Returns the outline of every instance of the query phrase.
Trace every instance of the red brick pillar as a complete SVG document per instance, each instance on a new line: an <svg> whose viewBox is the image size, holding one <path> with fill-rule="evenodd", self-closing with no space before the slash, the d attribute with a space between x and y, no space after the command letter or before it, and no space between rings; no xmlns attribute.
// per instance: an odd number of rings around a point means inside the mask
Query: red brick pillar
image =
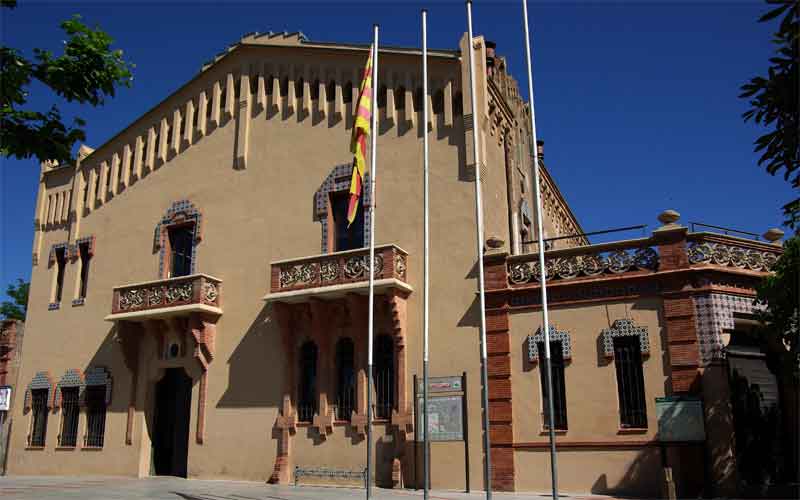
<svg viewBox="0 0 800 500"><path fill-rule="evenodd" d="M699 346L695 320L695 305L689 289L688 274L676 272L671 277L664 280L662 292L665 327L665 337L669 356L671 389L673 393L699 393L700 388L699 365ZM665 213L658 218L665 224L652 233L659 248L659 272L688 270L690 266L686 244L687 228L676 224L678 213Z"/></svg>
<svg viewBox="0 0 800 500"><path fill-rule="evenodd" d="M515 468L513 448L513 419L510 340L509 329L509 315L503 299L495 298L491 294L487 298L486 320L489 415L489 425L492 468L491 472L492 489L499 491L515 491ZM506 253L498 253L485 256L485 269L486 291L507 289Z"/></svg>

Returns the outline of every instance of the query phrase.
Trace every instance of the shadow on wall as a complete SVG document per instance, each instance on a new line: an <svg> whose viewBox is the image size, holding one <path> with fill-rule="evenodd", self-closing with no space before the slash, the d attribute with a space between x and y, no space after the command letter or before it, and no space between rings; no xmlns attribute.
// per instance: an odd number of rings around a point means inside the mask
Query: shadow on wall
<svg viewBox="0 0 800 500"><path fill-rule="evenodd" d="M660 453L657 447L648 447L639 453L621 479L613 485L609 485L607 475L602 473L595 481L590 490L592 494L596 494L616 496L633 496L656 497L660 496L660 486L663 481L660 466Z"/></svg>
<svg viewBox="0 0 800 500"><path fill-rule="evenodd" d="M131 372L125 363L121 347L116 335L116 323L109 328L108 332L89 362L84 368L84 373L93 367L105 367L110 373L112 380L111 402L107 408L107 412L120 413L127 413L130 398L130 394L133 381ZM57 381L61 374L52 374Z"/></svg>
<svg viewBox="0 0 800 500"><path fill-rule="evenodd" d="M273 318L270 305L265 305L251 324L228 360L229 374L229 385L215 407L220 408L268 407L280 408L286 370L283 345L278 325ZM229 335L235 332L224 332Z"/></svg>

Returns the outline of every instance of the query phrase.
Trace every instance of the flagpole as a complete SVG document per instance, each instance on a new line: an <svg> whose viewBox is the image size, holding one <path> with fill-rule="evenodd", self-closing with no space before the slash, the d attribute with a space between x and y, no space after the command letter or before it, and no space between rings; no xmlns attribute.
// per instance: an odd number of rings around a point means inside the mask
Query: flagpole
<svg viewBox="0 0 800 500"><path fill-rule="evenodd" d="M540 274L540 284L544 334L545 364L549 424L548 429L550 445L552 496L553 500L558 500L558 480L554 413L549 322L544 249L542 210L540 187L540 172L535 120L533 87L532 78L532 63L527 4L527 0L522 0L525 38L525 51L526 55L530 112L531 141L533 154L534 188L535 196L538 245L538 262Z"/></svg>
<svg viewBox="0 0 800 500"><path fill-rule="evenodd" d="M376 96L374 92L370 99L371 117L371 143L370 152L371 156L370 173L370 202L369 213L370 217L369 260L369 289L368 322L368 373L367 396L367 460L366 499L370 500L372 484L372 411L373 363L374 302L374 277L375 255L375 216L376 194L376 153L378 129L377 130ZM371 89L378 89L378 38L379 28L376 23L373 27L372 82Z"/></svg>
<svg viewBox="0 0 800 500"><path fill-rule="evenodd" d="M476 93L476 81L473 43L472 4L471 0L466 1L468 24L468 43L471 96L473 148L473 160L475 171L475 188L477 231L477 255L480 313L481 369L483 407L484 445L484 451L485 455L484 466L486 498L490 500L492 496L490 435L488 397L488 380L485 299L485 293L483 256L484 240L482 199L481 188L481 177L479 157L478 116Z"/></svg>
<svg viewBox="0 0 800 500"><path fill-rule="evenodd" d="M424 247L423 294L424 298L423 319L423 441L424 499L428 500L429 496L430 461L430 444L428 432L429 427L428 396L429 374L429 154L428 131L428 79L427 56L427 10L423 8L422 13L423 98L423 116L422 125L424 130L423 135L424 219Z"/></svg>

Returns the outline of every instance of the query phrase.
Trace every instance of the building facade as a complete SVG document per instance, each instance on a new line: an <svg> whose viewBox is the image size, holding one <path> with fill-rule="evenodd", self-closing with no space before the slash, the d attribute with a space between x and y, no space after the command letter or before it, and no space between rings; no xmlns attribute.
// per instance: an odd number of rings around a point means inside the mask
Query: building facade
<svg viewBox="0 0 800 500"><path fill-rule="evenodd" d="M203 478L238 478L288 483L324 470L363 470L366 457L366 356L369 214L363 207L351 229L345 222L351 158L348 148L355 99L368 47L310 42L301 34L250 34L207 63L197 76L96 150L82 146L74 165L43 165L36 211L26 348L16 400L8 470L15 474L174 475ZM549 480L539 367L541 340L533 235L532 160L527 106L491 42L463 37L457 51L430 51L430 96L422 96L420 50L382 48L377 102L380 178L375 201L365 196L364 208L376 202L376 264L374 428L375 480L381 487L418 486L421 479L415 380L422 373L422 132L430 132L431 248L431 375L451 381L461 396L458 432L432 444L432 483L436 488L483 489L479 313L477 301L471 115L467 50L475 50L480 159L487 244L489 411L494 490L546 490ZM555 424L563 450L560 463L565 490L657 494L660 470L655 397L703 393L700 377L720 356L725 327L705 319L752 307L753 287L781 251L773 244L687 231L668 213L652 237L592 246L546 168L541 181L545 235L566 238L548 243L546 259L552 281ZM668 451L681 459L680 485L690 492L703 477L688 465L694 449L676 446ZM423 105L429 107L429 123L423 123ZM717 452L730 460L731 446Z"/></svg>

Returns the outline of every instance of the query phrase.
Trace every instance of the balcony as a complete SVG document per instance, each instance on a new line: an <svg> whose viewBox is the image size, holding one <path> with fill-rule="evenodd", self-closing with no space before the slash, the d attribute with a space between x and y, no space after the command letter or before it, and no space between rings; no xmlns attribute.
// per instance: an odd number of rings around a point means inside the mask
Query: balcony
<svg viewBox="0 0 800 500"><path fill-rule="evenodd" d="M271 262L271 280L270 293L263 298L267 301L299 302L312 296L325 297L343 296L348 293L367 293L369 273L369 249L364 248L355 250ZM375 248L375 261L374 284L377 293L394 288L409 294L413 289L407 282L407 252L395 245L384 245Z"/></svg>
<svg viewBox="0 0 800 500"><path fill-rule="evenodd" d="M605 277L643 275L655 273L659 268L659 256L652 237L615 242L545 251L545 275L548 282L569 281ZM508 285L513 288L539 284L540 279L540 268L537 254L526 254L508 258Z"/></svg>
<svg viewBox="0 0 800 500"><path fill-rule="evenodd" d="M196 274L174 278L120 286L113 288L112 313L104 318L108 321L126 320L131 321L143 321L153 319L161 319L173 316L185 315L196 312L200 312L218 316L222 314L221 303L221 280L205 274Z"/></svg>
<svg viewBox="0 0 800 500"><path fill-rule="evenodd" d="M770 242L763 242L729 235L706 232L688 233L687 240L687 250L689 262L693 268L708 267L719 267L747 272L749 274L762 274L770 272L783 251L782 245L776 243L777 237Z"/></svg>

